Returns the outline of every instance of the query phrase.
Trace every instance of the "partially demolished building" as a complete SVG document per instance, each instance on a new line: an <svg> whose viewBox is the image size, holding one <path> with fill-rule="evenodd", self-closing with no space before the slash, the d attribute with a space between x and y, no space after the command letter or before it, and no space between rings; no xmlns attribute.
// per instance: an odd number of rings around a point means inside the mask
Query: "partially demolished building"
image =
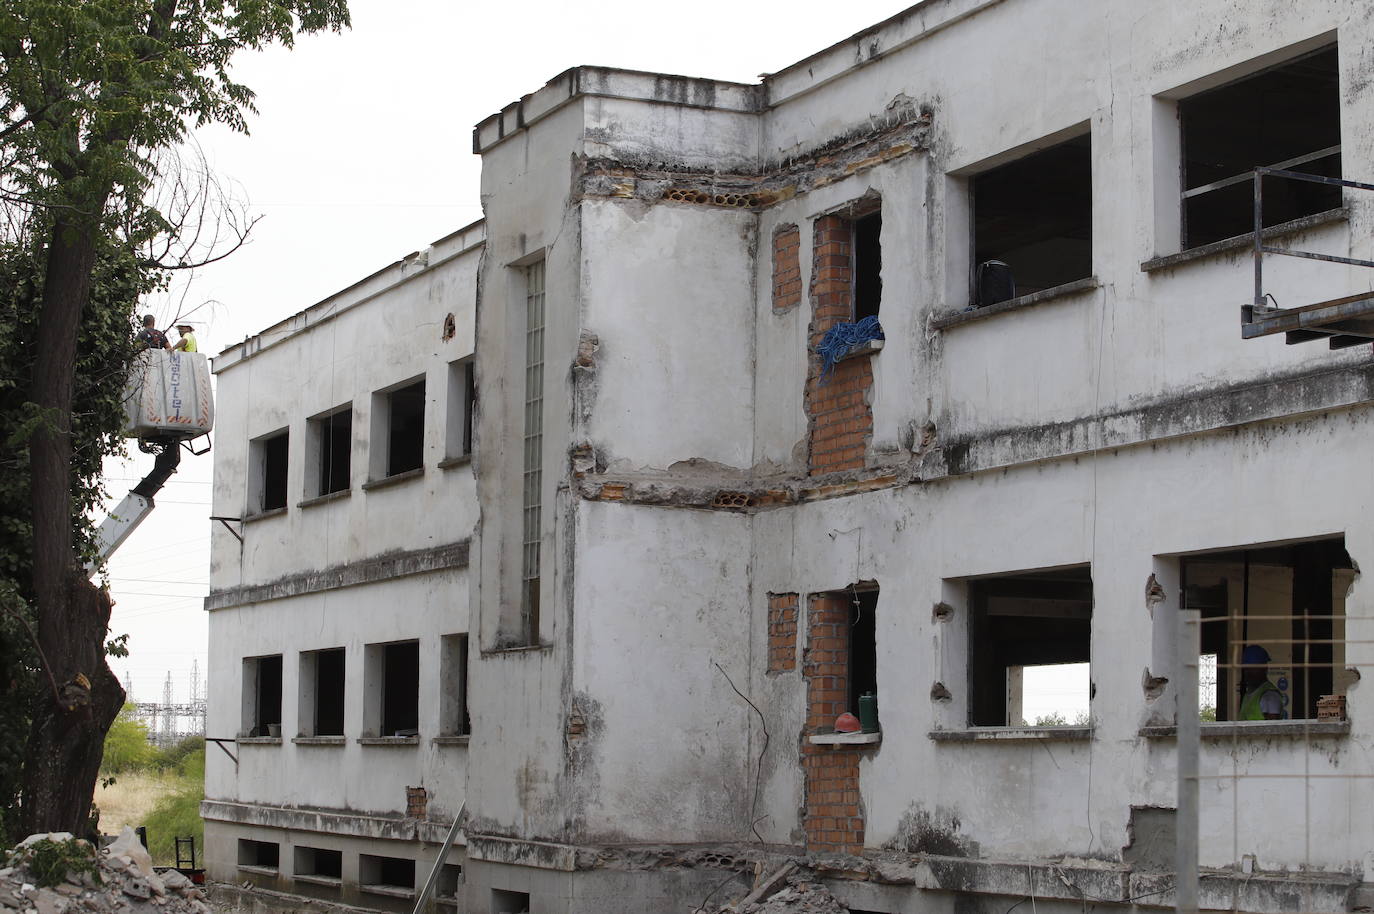
<svg viewBox="0 0 1374 914"><path fill-rule="evenodd" d="M1371 608L1357 565L1373 553L1371 306L1374 194L1338 184L1271 177L1256 215L1254 166L1374 181L1374 10L1339 0L1289 3L931 0L750 86L581 66L477 125L485 219L221 354L214 514L234 518L213 539L209 736L205 835L211 876L281 893L392 911L410 909L455 816L463 827L438 876L438 910L559 914L688 910L747 892L756 867L804 854L852 911L909 912L1173 905L1179 717L1204 713L1198 768L1202 906L1260 912L1351 910L1374 879L1374 702L1360 700ZM1083 720L1034 719L1032 698L1047 671L1079 669ZM1254 721L1242 655L1262 647L1282 711ZM1178 684L1195 657L1216 676L1200 713ZM1261 246L1316 252L1335 261L1266 254L1256 291L1254 220L1266 225ZM856 733L833 729L844 711L870 724ZM829 334L874 317L882 333Z"/></svg>

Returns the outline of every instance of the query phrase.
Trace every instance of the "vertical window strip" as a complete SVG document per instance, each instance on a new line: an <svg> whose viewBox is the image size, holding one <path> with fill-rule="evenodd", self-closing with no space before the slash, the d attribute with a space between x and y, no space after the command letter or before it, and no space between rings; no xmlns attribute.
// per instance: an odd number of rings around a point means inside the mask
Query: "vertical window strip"
<svg viewBox="0 0 1374 914"><path fill-rule="evenodd" d="M536 642L539 606L542 461L545 276L545 267L542 261L528 267L526 272L525 397L524 406L522 528L522 610L530 642Z"/></svg>

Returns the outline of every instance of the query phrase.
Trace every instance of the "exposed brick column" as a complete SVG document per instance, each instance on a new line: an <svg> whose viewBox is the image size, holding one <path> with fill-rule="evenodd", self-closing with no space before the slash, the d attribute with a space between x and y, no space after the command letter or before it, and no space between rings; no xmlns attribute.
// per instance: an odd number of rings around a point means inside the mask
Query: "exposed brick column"
<svg viewBox="0 0 1374 914"><path fill-rule="evenodd" d="M796 640L799 604L799 597L797 593L768 594L768 661L767 672L772 673L794 670L796 666Z"/></svg>
<svg viewBox="0 0 1374 914"><path fill-rule="evenodd" d="M802 290L799 255L800 245L800 232L797 226L789 224L778 227L774 235L772 269L772 309L778 312L789 310L801 303Z"/></svg>
<svg viewBox="0 0 1374 914"><path fill-rule="evenodd" d="M864 846L865 821L859 793L859 750L855 747L810 745L805 736L832 725L836 717L847 709L848 664L850 599L847 594L814 594L808 600L807 643L803 658L802 674L806 684L807 714L800 747L804 778L805 813L803 823L808 849L859 854Z"/></svg>
<svg viewBox="0 0 1374 914"><path fill-rule="evenodd" d="M805 394L805 406L808 418L808 459L810 475L863 468L869 439L872 433L872 415L870 402L873 380L869 358L855 358L839 363L821 385L820 380L821 361L814 351L825 334L836 322L853 320L852 224L840 216L825 216L815 220L813 228L813 265L810 295L813 311L808 340L809 364Z"/></svg>

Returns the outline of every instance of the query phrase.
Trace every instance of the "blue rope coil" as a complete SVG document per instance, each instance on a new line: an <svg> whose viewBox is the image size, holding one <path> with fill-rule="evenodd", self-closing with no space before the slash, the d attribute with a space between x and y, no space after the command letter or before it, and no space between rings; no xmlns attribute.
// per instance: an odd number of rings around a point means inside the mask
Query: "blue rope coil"
<svg viewBox="0 0 1374 914"><path fill-rule="evenodd" d="M836 363L860 345L875 339L886 339L877 316L870 316L853 323L843 322L836 323L826 333L816 348L822 360L821 383L825 383L826 378L833 369Z"/></svg>

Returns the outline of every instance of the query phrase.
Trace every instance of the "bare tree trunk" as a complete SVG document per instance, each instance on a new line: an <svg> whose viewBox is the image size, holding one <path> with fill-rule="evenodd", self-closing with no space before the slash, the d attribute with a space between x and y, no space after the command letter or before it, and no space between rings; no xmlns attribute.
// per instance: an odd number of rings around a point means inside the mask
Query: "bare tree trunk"
<svg viewBox="0 0 1374 914"><path fill-rule="evenodd" d="M96 247L96 223L105 203L103 198L87 202L85 218L57 218L52 233L34 358L31 398L44 418L30 441L33 519L33 572L38 617L37 638L42 655L60 694L46 687L36 702L25 760L22 824L28 832L67 831L83 834L103 748L103 738L123 702L125 694L105 661L104 646L111 606L108 597L85 578L73 552L71 480L71 419L76 353L81 316L89 298Z"/></svg>

